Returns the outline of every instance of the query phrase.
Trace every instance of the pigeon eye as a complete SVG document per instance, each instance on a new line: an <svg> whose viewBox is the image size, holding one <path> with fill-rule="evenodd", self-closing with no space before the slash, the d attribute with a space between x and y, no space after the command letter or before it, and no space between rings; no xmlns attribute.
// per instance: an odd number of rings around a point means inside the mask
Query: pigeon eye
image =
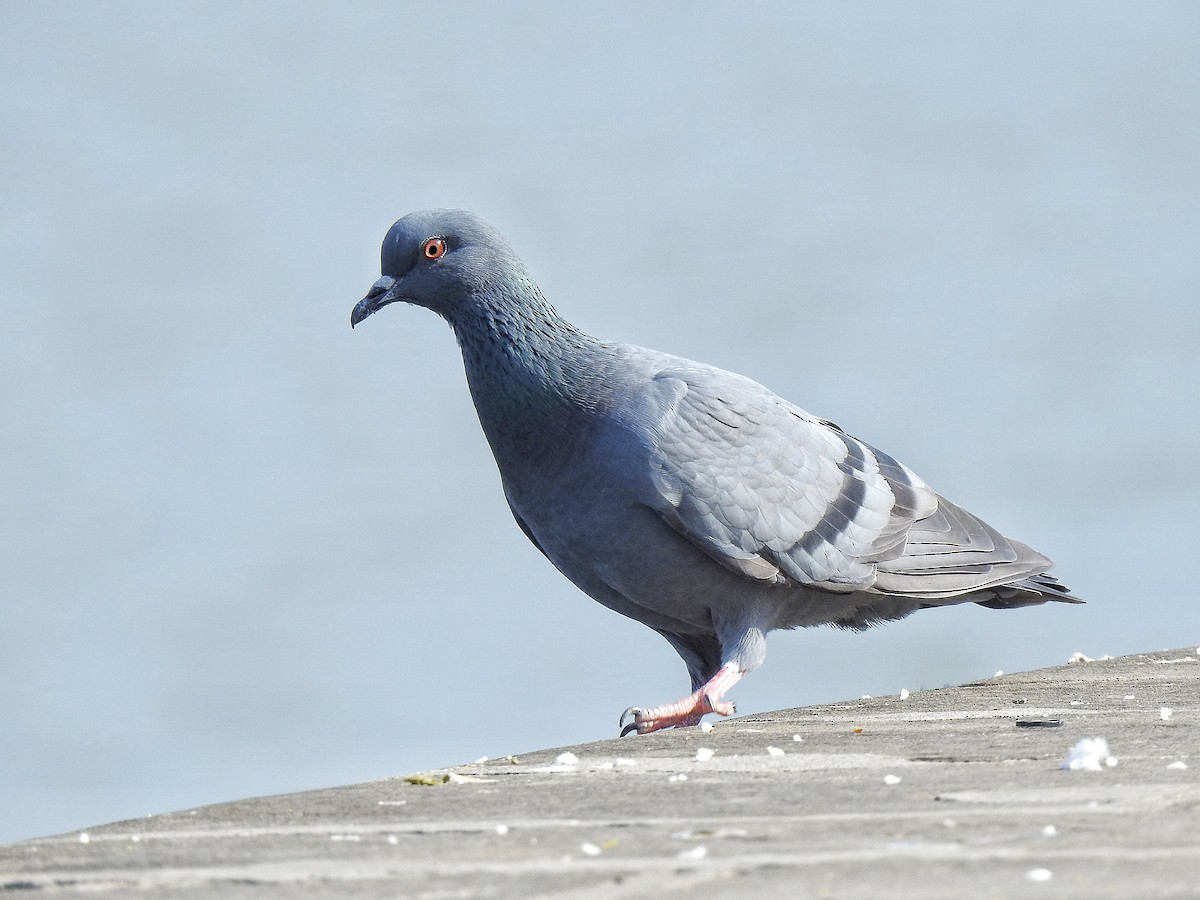
<svg viewBox="0 0 1200 900"><path fill-rule="evenodd" d="M424 258L431 260L437 259L443 256L446 251L446 245L444 240L440 238L428 238L422 246L422 254Z"/></svg>

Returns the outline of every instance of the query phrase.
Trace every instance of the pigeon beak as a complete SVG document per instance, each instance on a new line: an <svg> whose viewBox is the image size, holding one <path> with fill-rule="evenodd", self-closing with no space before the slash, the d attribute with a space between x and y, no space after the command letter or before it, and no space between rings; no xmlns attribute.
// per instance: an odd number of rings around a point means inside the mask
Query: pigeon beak
<svg viewBox="0 0 1200 900"><path fill-rule="evenodd" d="M395 278L384 275L374 283L366 295L354 308L351 314L350 320L352 328L369 316L384 306L401 299L396 291L397 283Z"/></svg>

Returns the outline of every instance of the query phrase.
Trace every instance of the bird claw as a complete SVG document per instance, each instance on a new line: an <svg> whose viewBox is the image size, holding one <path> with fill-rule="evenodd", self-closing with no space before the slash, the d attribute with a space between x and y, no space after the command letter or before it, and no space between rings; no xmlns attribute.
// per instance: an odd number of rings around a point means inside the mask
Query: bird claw
<svg viewBox="0 0 1200 900"><path fill-rule="evenodd" d="M711 712L723 716L733 715L737 709L731 701L712 702L710 697L702 695L702 705L685 712L679 712L661 708L650 710L639 707L630 707L622 713L619 722L621 738L633 733L647 733L665 728L695 726L700 723L704 715Z"/></svg>
<svg viewBox="0 0 1200 900"><path fill-rule="evenodd" d="M640 734L650 733L666 728L696 726L708 712L727 717L735 712L735 705L730 701L721 699L724 693L745 674L735 663L728 663L720 669L704 684L687 697L672 703L647 709L635 706L627 709L620 717L621 737L635 731Z"/></svg>

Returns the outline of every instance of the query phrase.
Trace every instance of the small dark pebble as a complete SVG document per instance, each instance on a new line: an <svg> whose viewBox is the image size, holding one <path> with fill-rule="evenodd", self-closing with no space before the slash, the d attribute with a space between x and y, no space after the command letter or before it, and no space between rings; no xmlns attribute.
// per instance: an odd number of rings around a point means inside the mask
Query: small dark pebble
<svg viewBox="0 0 1200 900"><path fill-rule="evenodd" d="M1019 718L1015 720L1016 727L1033 728L1050 728L1061 727L1064 722L1060 719L1047 719Z"/></svg>

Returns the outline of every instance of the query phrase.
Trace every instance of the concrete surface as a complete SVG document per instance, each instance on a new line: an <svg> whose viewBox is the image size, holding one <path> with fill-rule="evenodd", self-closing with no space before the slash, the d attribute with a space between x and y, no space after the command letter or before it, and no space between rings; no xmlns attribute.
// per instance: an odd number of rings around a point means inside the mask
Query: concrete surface
<svg viewBox="0 0 1200 900"><path fill-rule="evenodd" d="M708 733L696 728L562 748L359 785L247 800L131 821L0 847L0 892L15 896L84 892L155 897L574 897L634 897L702 891L705 897L910 897L915 898L1200 897L1200 656L1189 648L1008 675L960 687L880 697L721 721ZM1106 737L1112 757L1092 771L1059 768L1076 741L1095 736Z"/></svg>

